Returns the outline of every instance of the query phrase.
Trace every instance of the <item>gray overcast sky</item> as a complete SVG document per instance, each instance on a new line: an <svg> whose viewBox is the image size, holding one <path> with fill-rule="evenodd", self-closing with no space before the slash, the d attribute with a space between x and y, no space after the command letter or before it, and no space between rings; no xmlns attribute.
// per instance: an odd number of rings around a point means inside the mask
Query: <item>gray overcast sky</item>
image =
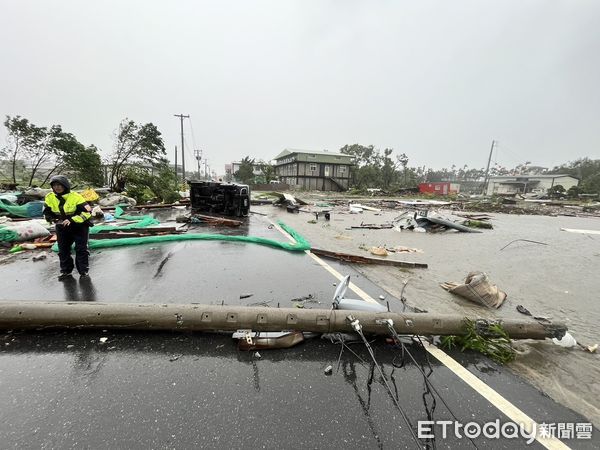
<svg viewBox="0 0 600 450"><path fill-rule="evenodd" d="M248 155L269 160L286 147L336 151L345 144L360 143L407 153L410 165L484 167L492 138L501 141L495 161L510 167L525 161L548 166L583 156L600 157L600 2L595 0L411 1L121 1L0 1L0 115L24 115L38 125L60 124L86 144L97 144L106 155L112 147L112 134L123 117L156 124L163 134L170 157L179 140L179 124L173 113L191 114L195 142L220 174L225 163ZM192 135L186 122L186 143L192 149Z"/></svg>

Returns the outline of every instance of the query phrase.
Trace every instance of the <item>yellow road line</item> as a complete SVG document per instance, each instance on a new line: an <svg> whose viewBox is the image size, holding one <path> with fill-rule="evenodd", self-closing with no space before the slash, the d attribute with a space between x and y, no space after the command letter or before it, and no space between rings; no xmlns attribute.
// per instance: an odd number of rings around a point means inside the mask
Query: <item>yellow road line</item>
<svg viewBox="0 0 600 450"><path fill-rule="evenodd" d="M524 429L530 434L532 429L540 430L539 425L531 418L518 408L496 391L486 384L454 359L436 346L430 345L425 346L426 350L457 376L482 396L505 415L513 422L518 424L522 424ZM548 449L568 449L570 448L558 439L553 437L549 438L543 438L536 435L536 440L542 445Z"/></svg>

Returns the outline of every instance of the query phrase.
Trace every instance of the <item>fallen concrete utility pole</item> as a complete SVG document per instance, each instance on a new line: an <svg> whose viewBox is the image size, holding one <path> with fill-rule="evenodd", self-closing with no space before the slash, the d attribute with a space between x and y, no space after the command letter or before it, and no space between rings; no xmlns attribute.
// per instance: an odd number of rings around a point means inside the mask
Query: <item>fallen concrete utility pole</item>
<svg viewBox="0 0 600 450"><path fill-rule="evenodd" d="M0 302L0 329L84 328L186 331L236 331L242 329L257 331L271 331L292 330L327 333L332 332L351 332L352 328L345 318L350 314L360 321L366 333L388 335L389 331L386 325L381 323L381 319L392 319L398 334L439 335L459 335L464 333L465 319L457 315L436 315L425 313L378 313L344 310L340 310L250 307L231 305L165 304L84 303L62 302ZM562 323L543 323L532 320L503 320L501 324L511 338L543 339L547 337L562 337L567 329Z"/></svg>

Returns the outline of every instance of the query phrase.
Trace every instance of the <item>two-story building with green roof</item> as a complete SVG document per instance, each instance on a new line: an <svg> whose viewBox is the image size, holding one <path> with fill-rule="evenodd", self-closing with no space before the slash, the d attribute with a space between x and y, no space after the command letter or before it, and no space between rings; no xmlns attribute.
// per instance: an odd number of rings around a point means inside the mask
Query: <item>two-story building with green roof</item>
<svg viewBox="0 0 600 450"><path fill-rule="evenodd" d="M352 156L335 152L286 149L275 157L275 173L281 181L294 187L309 190L336 191L344 191L348 189L350 184L350 168L355 164Z"/></svg>

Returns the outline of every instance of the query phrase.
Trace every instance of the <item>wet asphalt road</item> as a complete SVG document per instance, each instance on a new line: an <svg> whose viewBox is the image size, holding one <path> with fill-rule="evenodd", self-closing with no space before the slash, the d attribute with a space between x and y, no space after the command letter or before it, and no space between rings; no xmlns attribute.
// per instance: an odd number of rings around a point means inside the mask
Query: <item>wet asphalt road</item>
<svg viewBox="0 0 600 450"><path fill-rule="evenodd" d="M362 344L354 344L340 353L340 346L320 339L310 340L292 349L241 353L230 336L197 334L53 331L42 333L13 332L0 334L0 440L2 448L256 448L415 448L409 432ZM86 284L75 279L66 284L56 282L57 260L53 257L38 263L23 258L0 268L3 287L0 300L65 300L174 303L247 304L266 302L269 307L290 306L292 299L311 294L317 303L305 303L306 307L328 308L337 280L305 254L297 254L254 245L213 242L184 242L97 251L92 255L92 279ZM415 428L418 420L453 420L453 415L462 422L507 421L506 417L432 357L430 379L442 398L426 391L420 368L429 373L425 352L415 345L410 347L417 364L401 356L401 351L384 343L375 343L376 356L398 392L400 404ZM452 353L455 358L539 423L587 422L583 417L559 405L511 373L479 355ZM438 448L526 448L524 440L457 439L452 436L427 443ZM283 237L261 219L253 217L244 232L283 241ZM375 298L385 293L347 266L334 265L343 274L351 273L353 281ZM593 440L565 441L574 448L598 448L598 430L594 430ZM392 311L401 308L400 302L388 296ZM323 370L332 364L334 373L328 377ZM241 300L241 294L253 294Z"/></svg>

